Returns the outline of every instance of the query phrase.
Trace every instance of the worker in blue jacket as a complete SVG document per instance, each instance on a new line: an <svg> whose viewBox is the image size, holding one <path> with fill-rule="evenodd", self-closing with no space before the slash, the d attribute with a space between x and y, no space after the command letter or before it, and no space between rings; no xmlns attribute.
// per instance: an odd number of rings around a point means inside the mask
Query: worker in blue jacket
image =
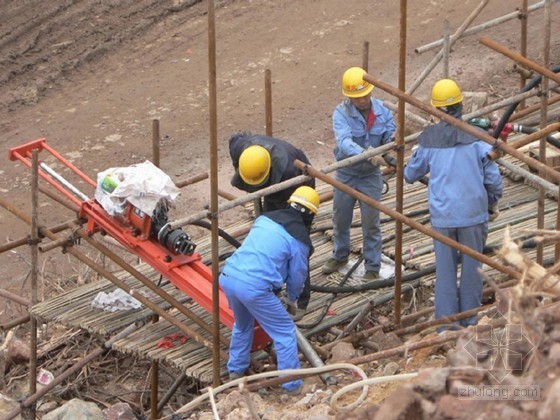
<svg viewBox="0 0 560 420"><path fill-rule="evenodd" d="M231 380L244 376L250 364L250 352L253 340L254 325L255 319L272 340L277 354L278 369L300 369L295 326L290 314L296 313L296 303L302 291L309 269L309 257L313 249L310 238L310 227L319 205L319 197L316 191L308 186L300 186L289 198L289 208L265 213L257 218L243 244L227 260L219 278L220 285L225 294L234 313L235 320L231 337L229 357L227 365ZM284 383L283 388L290 392L297 390L303 385L301 379ZM285 307L275 292L285 285L287 298Z"/></svg>
<svg viewBox="0 0 560 420"><path fill-rule="evenodd" d="M493 221L498 215L498 201L502 195L502 178L497 164L488 158L488 154L492 149L490 145L442 120L437 124L429 126L422 132L418 139L419 145L411 157L404 171L404 178L409 184L417 181L429 172L429 204L432 229L482 254L487 237L489 220ZM478 307L481 303L483 284L479 270L481 263L473 258L458 251L434 239L436 263L435 312L436 319ZM431 104L440 110L458 119L462 119L462 104L463 98L461 90L455 81L448 79L442 79L435 84L432 90ZM461 280L457 288L457 270L460 255L462 259ZM476 315L460 322L464 326L476 324Z"/></svg>
<svg viewBox="0 0 560 420"><path fill-rule="evenodd" d="M363 153L365 150L386 144L392 141L395 128L393 115L380 101L370 96L374 86L362 79L366 71L359 67L352 67L345 71L342 79L343 93L347 98L335 108L333 115L333 129L336 142L334 156L337 161ZM333 255L322 268L323 274L330 274L347 264L350 252L350 231L356 199L342 191L334 188L333 201ZM375 156L355 164L337 170L334 178L350 187L378 201L381 200L383 182L380 166L384 161L381 156ZM361 219L363 238L363 253L366 271L363 279L370 280L378 279L381 263L381 236L379 211L365 203L360 202Z"/></svg>

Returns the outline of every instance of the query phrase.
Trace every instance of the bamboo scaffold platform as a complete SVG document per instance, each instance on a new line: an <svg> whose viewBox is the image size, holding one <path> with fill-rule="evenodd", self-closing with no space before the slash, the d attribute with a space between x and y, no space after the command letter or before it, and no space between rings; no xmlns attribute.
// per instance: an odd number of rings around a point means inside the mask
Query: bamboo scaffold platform
<svg viewBox="0 0 560 420"><path fill-rule="evenodd" d="M119 331L131 324L149 319L154 313L146 308L125 311L107 312L91 307L91 301L100 292L112 292L116 287L107 280L99 280L33 306L30 314L42 322L53 322L104 336ZM165 362L205 384L212 383L212 353L210 349L190 339L166 349L157 346L163 338L178 332L177 327L162 319L154 323L148 323L136 331L114 343L113 350L161 362ZM391 301L393 294L393 286L351 293L337 293L334 298L332 294L313 291L308 311L299 324L310 328L301 330L307 336L327 331L335 325L347 323L369 302L374 301L376 305ZM504 195L500 203L500 217L491 224L487 245L488 249L500 247L506 226L510 226L513 239L523 241L530 231L536 229L536 203L539 192L534 186L523 182L515 182L504 176ZM403 263L405 267L404 276L423 270L427 272L413 284L405 284L404 292L414 292L417 286L428 285L432 286L435 279L435 259L432 239L420 232L410 229L403 232ZM340 283L341 276L324 276L320 269L332 253L332 201L323 202L315 220L312 240L316 251L311 259L311 277L313 286L337 287ZM427 187L421 184L405 185L403 213L418 222L429 226ZM178 300L206 322L211 324L211 315L177 289L146 264L142 263L136 269ZM394 259L395 246L394 220L382 214L381 219L384 255ZM127 272L119 272L117 276L162 308L170 309L170 305L163 299L150 291ZM362 239L359 208L356 208L351 233L352 258L357 259L361 251ZM243 211L245 218L222 229L229 233L240 232L236 239L242 241L253 221L249 211ZM545 229L555 229L557 202L551 197L545 204ZM189 326L209 340L211 335L175 309L171 309L170 314ZM396 204L394 178L388 181L389 188L382 201L386 206L394 208ZM211 248L209 236L198 241L197 251L202 255L203 260L210 260ZM484 265L485 274L498 282L507 277L493 269ZM225 254L234 250L232 245L220 237L220 253ZM220 331L223 337L229 338L231 332L223 325ZM549 246L545 251L545 259L552 258L554 250ZM320 183L319 192L327 192L332 187ZM361 277L351 279L351 285L361 285ZM221 373L226 374L225 361L221 361ZM411 313L419 309L412 305L406 310ZM528 257L534 256L535 250L527 250ZM326 305L330 305L326 317L323 311Z"/></svg>

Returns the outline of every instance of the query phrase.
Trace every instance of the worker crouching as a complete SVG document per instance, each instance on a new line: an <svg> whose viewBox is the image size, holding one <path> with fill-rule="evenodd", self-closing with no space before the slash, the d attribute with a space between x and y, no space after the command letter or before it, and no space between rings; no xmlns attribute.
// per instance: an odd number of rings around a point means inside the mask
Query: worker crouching
<svg viewBox="0 0 560 420"><path fill-rule="evenodd" d="M235 322L232 331L229 358L227 365L231 380L244 375L249 367L255 319L272 339L277 355L277 364L279 370L300 368L298 353L295 325L289 313L295 314L296 303L302 291L309 269L309 257L313 251L310 236L310 227L319 207L319 197L316 191L308 186L301 186L295 190L288 200L289 208L268 212L257 218L243 243L226 262L219 279L222 288L234 313ZM295 380L282 385L285 390L291 392L298 390L302 384L302 380ZM286 308L275 292L283 288L286 284Z"/></svg>

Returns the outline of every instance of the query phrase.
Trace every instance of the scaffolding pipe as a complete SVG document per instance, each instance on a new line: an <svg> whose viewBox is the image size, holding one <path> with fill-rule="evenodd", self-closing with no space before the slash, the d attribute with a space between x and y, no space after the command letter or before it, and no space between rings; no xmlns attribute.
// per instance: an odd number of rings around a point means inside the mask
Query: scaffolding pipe
<svg viewBox="0 0 560 420"><path fill-rule="evenodd" d="M367 72L369 68L369 43L368 41L364 41L363 45L362 62L362 68Z"/></svg>
<svg viewBox="0 0 560 420"><path fill-rule="evenodd" d="M528 0L521 0L521 7L519 13L519 17L521 26L520 33L520 53L523 57L527 57L527 38L528 4ZM520 91L526 86L527 75L520 72ZM525 108L525 102L526 101L522 100L519 105L520 109Z"/></svg>
<svg viewBox="0 0 560 420"><path fill-rule="evenodd" d="M152 124L152 162L156 167L160 168L160 127L158 119L153 119Z"/></svg>
<svg viewBox="0 0 560 420"><path fill-rule="evenodd" d="M522 274L470 248L419 223L414 220L409 218L387 206L331 177L296 159L295 166L309 174L329 184L343 192L370 206L379 210L391 217L431 237L436 240L457 250L513 278L518 279L522 279Z"/></svg>
<svg viewBox="0 0 560 420"><path fill-rule="evenodd" d="M182 188L189 185L196 183L208 178L209 176L210 175L206 172L196 175L192 176L183 180L178 180L180 181L175 182L175 184L178 188Z"/></svg>
<svg viewBox="0 0 560 420"><path fill-rule="evenodd" d="M217 81L216 58L216 42L215 9L214 0L208 0L208 49L209 71L209 106L210 122L209 126L210 136L210 177L211 187L210 218L211 222L212 290L212 296L213 352L213 384L215 388L220 385L220 333L219 328L220 324L219 287L219 236L218 232L219 224L218 201L218 151L217 118Z"/></svg>
<svg viewBox="0 0 560 420"><path fill-rule="evenodd" d="M478 25L470 28L465 31L462 36L463 37L477 33L489 28L500 24L516 18L520 18L520 11L515 11L505 15L488 21ZM439 39L439 40L426 44L415 49L415 52L420 54L439 47L443 45L443 39ZM528 7L527 12L532 12L537 10L543 7L545 2L543 0Z"/></svg>
<svg viewBox="0 0 560 420"><path fill-rule="evenodd" d="M96 349L70 367L59 375L55 377L53 381L43 387L38 391L31 395L21 402L20 406L7 413L3 420L11 420L20 414L23 409L35 403L58 385L62 383L72 375L80 371L85 366L99 356L104 354L110 350L115 342L127 336L139 328L142 325L131 324L122 331L107 341L100 347Z"/></svg>
<svg viewBox="0 0 560 420"><path fill-rule="evenodd" d="M539 103L527 107L520 111L516 112L509 118L509 122L512 122L521 119L534 112L539 111L543 103ZM551 105L559 101L560 101L560 95L555 95L547 98L547 105Z"/></svg>
<svg viewBox="0 0 560 420"><path fill-rule="evenodd" d="M273 134L272 104L272 87L271 70L266 68L265 73L265 127L267 136L272 136Z"/></svg>
<svg viewBox="0 0 560 420"><path fill-rule="evenodd" d="M456 41L462 36L465 31L488 3L490 0L482 0L480 4L476 7L457 30L450 38L448 48L452 48ZM424 70L406 91L409 94L413 94L423 81L443 58L445 48L444 46L436 55Z"/></svg>
<svg viewBox="0 0 560 420"><path fill-rule="evenodd" d="M23 306L30 306L31 302L28 300L18 295L12 293L4 289L0 289L0 297L3 297L13 301Z"/></svg>
<svg viewBox="0 0 560 420"><path fill-rule="evenodd" d="M397 173L396 184L396 211L403 214L403 209L404 181L403 177L404 163L404 145L405 117L405 103L402 99L398 99L398 105L397 134L395 138L396 144L396 159L397 163L396 168ZM395 282L394 286L395 298L394 306L395 318L395 323L400 326L401 318L402 269L402 252L403 240L402 242L403 229L402 222L395 219ZM400 0L400 25L399 58L399 70L398 85L401 90L405 90L406 86L406 59L407 27L407 0Z"/></svg>
<svg viewBox="0 0 560 420"><path fill-rule="evenodd" d="M39 151L35 148L32 152L32 167L31 190L31 238L30 242L31 264L31 304L34 305L38 303L38 244L40 240L38 229L39 229L38 211L39 207L38 199L39 159ZM37 332L37 320L34 318L30 318L30 351L29 374L29 394L35 394L37 387L37 345L38 341ZM31 404L29 408L29 414L31 418L35 418L36 410L35 404Z"/></svg>
<svg viewBox="0 0 560 420"><path fill-rule="evenodd" d="M533 61L526 58L517 53L514 52L509 49L486 36L482 36L479 40L480 43L501 54L521 64L526 67L531 69L540 74L546 78L550 79L559 84L560 84L560 75L543 66L538 64Z"/></svg>
<svg viewBox="0 0 560 420"><path fill-rule="evenodd" d="M506 143L500 141L491 136L487 133L476 128L435 108L428 105L416 98L366 73L363 77L363 79L373 84L378 88L395 96L403 99L414 106L470 134L477 138L486 142L494 147L507 153L513 156L532 167L538 171L542 169L547 176L559 182L560 182L560 173L535 159L531 158L511 147Z"/></svg>

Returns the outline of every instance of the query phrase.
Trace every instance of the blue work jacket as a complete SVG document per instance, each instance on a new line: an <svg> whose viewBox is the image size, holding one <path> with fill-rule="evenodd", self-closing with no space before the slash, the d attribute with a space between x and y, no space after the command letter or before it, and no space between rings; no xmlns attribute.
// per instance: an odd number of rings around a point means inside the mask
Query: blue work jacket
<svg viewBox="0 0 560 420"><path fill-rule="evenodd" d="M411 184L430 172L429 189L429 203L432 226L442 228L462 228L488 222L488 209L502 197L502 180L498 165L487 157L492 149L490 145L443 121L425 129L419 138L419 146L410 159L404 171L404 179Z"/></svg>
<svg viewBox="0 0 560 420"><path fill-rule="evenodd" d="M373 124L368 129L368 123L357 108L351 103L350 99L346 99L336 107L333 113L333 128L336 144L334 151L334 156L337 161L360 154L369 147L377 147L390 142L396 129L392 113L384 106L380 100L371 97L371 108L375 117ZM380 170L376 167L366 160L339 170L347 175L362 176L370 174Z"/></svg>
<svg viewBox="0 0 560 420"><path fill-rule="evenodd" d="M281 289L285 283L289 300L296 301L301 294L308 271L308 258L310 247L292 236L282 226L264 215L257 218L242 245L227 260L222 272L235 279L247 283L248 287L264 287L273 290Z"/></svg>

